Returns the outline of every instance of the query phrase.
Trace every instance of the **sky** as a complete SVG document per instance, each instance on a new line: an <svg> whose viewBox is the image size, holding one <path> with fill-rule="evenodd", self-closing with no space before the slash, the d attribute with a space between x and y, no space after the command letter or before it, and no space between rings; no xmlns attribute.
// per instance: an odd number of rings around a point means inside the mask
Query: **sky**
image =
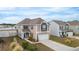
<svg viewBox="0 0 79 59"><path fill-rule="evenodd" d="M47 21L56 20L70 21L75 20L79 20L79 7L0 7L0 23L10 23L15 24L21 21L26 18L32 18L30 19L37 18L41 18Z"/></svg>

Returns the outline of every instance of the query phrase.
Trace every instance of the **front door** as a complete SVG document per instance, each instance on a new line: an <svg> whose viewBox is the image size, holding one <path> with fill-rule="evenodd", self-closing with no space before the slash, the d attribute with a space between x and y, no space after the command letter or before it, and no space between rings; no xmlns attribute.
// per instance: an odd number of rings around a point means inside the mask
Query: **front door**
<svg viewBox="0 0 79 59"><path fill-rule="evenodd" d="M64 36L64 32L62 32L63 37Z"/></svg>
<svg viewBox="0 0 79 59"><path fill-rule="evenodd" d="M29 37L29 33L24 33L24 38L28 38Z"/></svg>
<svg viewBox="0 0 79 59"><path fill-rule="evenodd" d="M66 36L64 31L63 33L62 31L62 36L65 37Z"/></svg>

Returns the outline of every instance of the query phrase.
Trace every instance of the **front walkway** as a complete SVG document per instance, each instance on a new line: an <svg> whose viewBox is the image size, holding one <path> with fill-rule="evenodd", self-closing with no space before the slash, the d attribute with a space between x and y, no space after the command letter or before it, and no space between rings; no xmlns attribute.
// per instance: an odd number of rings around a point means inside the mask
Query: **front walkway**
<svg viewBox="0 0 79 59"><path fill-rule="evenodd" d="M47 46L52 49L56 50L57 51L71 51L75 50L75 48L64 45L50 40L42 40L39 42Z"/></svg>

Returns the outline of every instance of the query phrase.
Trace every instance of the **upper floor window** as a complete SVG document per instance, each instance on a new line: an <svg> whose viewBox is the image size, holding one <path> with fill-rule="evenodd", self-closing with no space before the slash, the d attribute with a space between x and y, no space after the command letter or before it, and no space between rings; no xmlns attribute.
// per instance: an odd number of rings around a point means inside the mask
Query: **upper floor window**
<svg viewBox="0 0 79 59"><path fill-rule="evenodd" d="M28 29L28 26L24 25L23 28L24 29Z"/></svg>
<svg viewBox="0 0 79 59"><path fill-rule="evenodd" d="M31 26L31 29L33 29L33 26Z"/></svg>
<svg viewBox="0 0 79 59"><path fill-rule="evenodd" d="M47 24L46 23L42 23L41 26L41 30L43 31L47 31Z"/></svg>
<svg viewBox="0 0 79 59"><path fill-rule="evenodd" d="M63 26L60 26L60 30L64 29L63 28Z"/></svg>
<svg viewBox="0 0 79 59"><path fill-rule="evenodd" d="M65 30L69 30L69 25L67 23L65 26Z"/></svg>

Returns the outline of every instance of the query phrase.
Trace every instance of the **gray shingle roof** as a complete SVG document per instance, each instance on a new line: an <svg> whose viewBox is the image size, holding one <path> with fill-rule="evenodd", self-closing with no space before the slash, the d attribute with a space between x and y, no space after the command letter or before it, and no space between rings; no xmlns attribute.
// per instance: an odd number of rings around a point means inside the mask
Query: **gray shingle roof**
<svg viewBox="0 0 79 59"><path fill-rule="evenodd" d="M58 20L52 20L55 22L60 25L66 25L68 23Z"/></svg>
<svg viewBox="0 0 79 59"><path fill-rule="evenodd" d="M71 22L66 22L68 23L73 26L74 26L78 25L79 27L79 21L69 21Z"/></svg>
<svg viewBox="0 0 79 59"><path fill-rule="evenodd" d="M42 24L40 23L44 21L44 20L40 18L31 19L27 18L23 20L16 25L27 24Z"/></svg>
<svg viewBox="0 0 79 59"><path fill-rule="evenodd" d="M18 23L17 25L25 24L29 24L31 19L27 18L25 18L25 19Z"/></svg>

